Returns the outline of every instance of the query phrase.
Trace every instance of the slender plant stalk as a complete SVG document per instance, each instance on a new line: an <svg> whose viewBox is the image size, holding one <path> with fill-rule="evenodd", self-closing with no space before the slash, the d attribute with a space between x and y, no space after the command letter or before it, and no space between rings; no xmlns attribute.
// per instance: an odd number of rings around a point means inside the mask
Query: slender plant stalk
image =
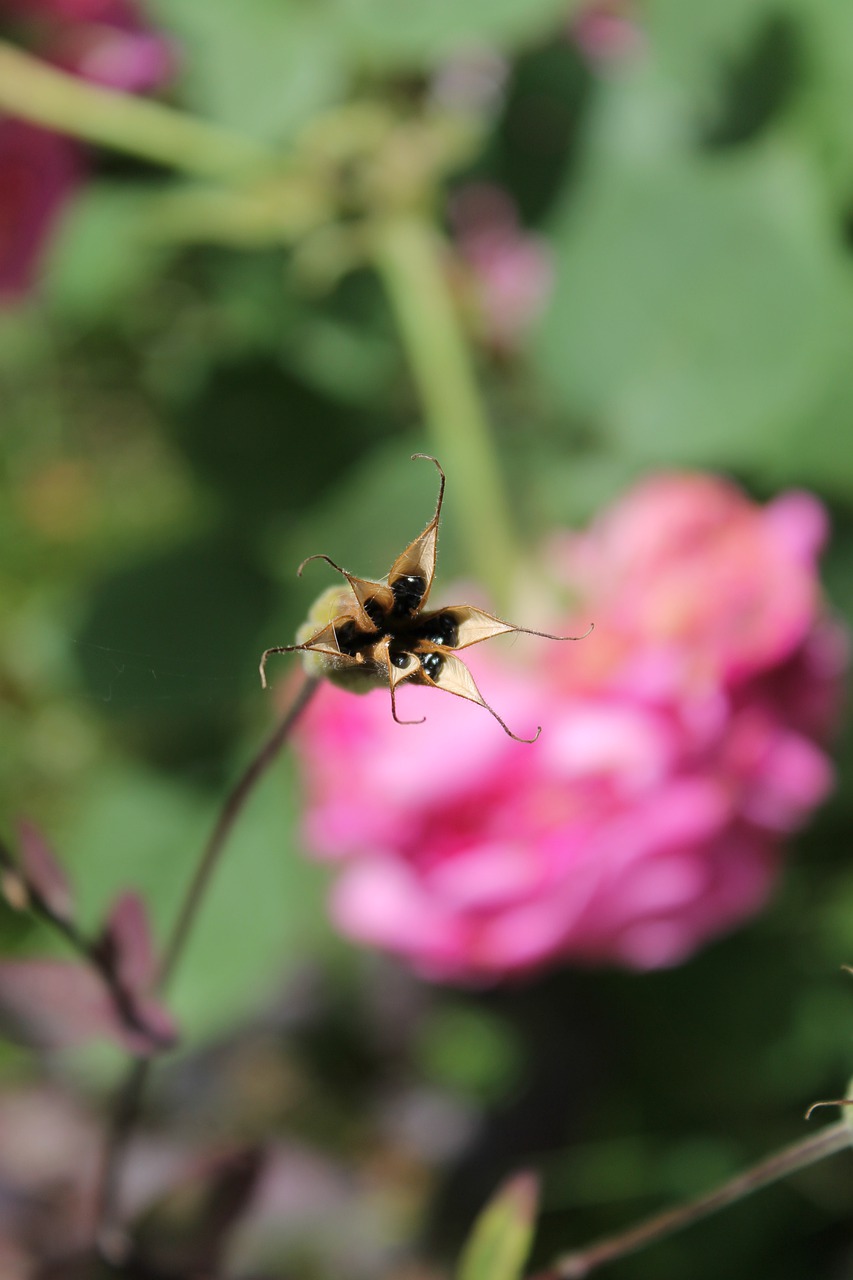
<svg viewBox="0 0 853 1280"><path fill-rule="evenodd" d="M293 169L267 181L246 185L219 185L195 183L176 184L171 189L138 195L139 234L152 243L180 243L225 245L250 251L273 245L287 245L335 218L335 209L328 192L310 174Z"/></svg>
<svg viewBox="0 0 853 1280"><path fill-rule="evenodd" d="M254 788L285 745L297 721L313 696L320 682L318 677L306 676L292 704L271 735L253 758L226 798L213 830L202 853L165 947L158 980L159 989L164 989L173 975L182 955L208 885L233 827Z"/></svg>
<svg viewBox="0 0 853 1280"><path fill-rule="evenodd" d="M427 220L416 214L403 214L376 223L373 259L383 280L397 320L436 453L456 480L457 516L465 541L467 560L500 605L521 561L513 537L514 524L492 444L490 430L476 381L467 344L447 282L440 235Z"/></svg>
<svg viewBox="0 0 853 1280"><path fill-rule="evenodd" d="M846 1120L841 1120L805 1140L786 1147L702 1196L653 1216L625 1231L602 1239L574 1252L562 1256L535 1280L583 1280L601 1267L667 1237L781 1179L851 1146L853 1131Z"/></svg>
<svg viewBox="0 0 853 1280"><path fill-rule="evenodd" d="M127 1148L139 1116L142 1098L151 1069L152 1059L138 1057L131 1062L122 1081L113 1104L94 1202L94 1241L97 1251L110 1263L122 1262L128 1250L128 1239L115 1219L122 1169Z"/></svg>
<svg viewBox="0 0 853 1280"><path fill-rule="evenodd" d="M49 129L195 175L230 179L241 173L266 167L275 161L275 154L253 139L206 122L162 104L96 86L49 65L6 42L0 40L0 109Z"/></svg>
<svg viewBox="0 0 853 1280"><path fill-rule="evenodd" d="M209 838L202 851L165 946L158 976L158 990L165 990L182 957L211 879L233 828L257 784L286 744L297 721L316 691L320 680L315 677L305 677L291 705L270 736L262 745L226 797ZM136 1059L130 1066L118 1092L104 1154L95 1206L95 1235L101 1249L109 1258L120 1252L123 1242L113 1224L124 1157L138 1119L143 1096L153 1059Z"/></svg>

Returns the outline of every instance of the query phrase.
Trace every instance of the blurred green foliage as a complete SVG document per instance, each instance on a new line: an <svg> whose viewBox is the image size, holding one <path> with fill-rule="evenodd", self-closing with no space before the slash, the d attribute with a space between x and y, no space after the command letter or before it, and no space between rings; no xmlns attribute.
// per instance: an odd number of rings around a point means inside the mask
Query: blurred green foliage
<svg viewBox="0 0 853 1280"><path fill-rule="evenodd" d="M312 551L328 551L364 573L378 573L429 513L432 482L407 460L429 444L389 303L363 254L349 271L330 266L335 239L313 243L330 276L320 288L303 243L238 247L210 236L158 239L148 214L173 179L133 158L101 154L51 249L38 295L0 317L0 380L4 461L0 499L0 776L6 820L25 812L47 829L79 883L86 919L93 922L119 887L139 886L164 932L228 781L251 753L273 713L255 677L260 650L289 639L317 588L318 565L297 581L294 567ZM310 126L331 109L371 99L402 123L433 110L442 75L485 51L504 62L497 90L467 104L468 156L431 170L423 207L444 227L455 190L470 179L500 183L552 255L553 290L533 333L509 356L468 333L518 526L530 547L548 528L580 522L648 466L703 466L730 472L762 498L784 485L810 485L830 503L835 523L826 576L834 606L853 623L853 273L853 9L841 0L649 1L636 9L640 49L599 65L578 51L566 0L246 0L152 0L150 10L181 46L176 105L312 158ZM461 1100L478 1118L473 1138L432 1170L409 1217L430 1251L450 1257L500 1178L532 1162L546 1175L538 1262L727 1174L799 1133L806 1104L839 1093L850 1073L852 992L837 966L853 960L850 740L842 735L837 796L798 844L779 896L762 919L674 972L647 976L559 973L510 992L408 994L418 1031L387 1056L372 1002L388 976L334 939L324 912L325 873L300 857L298 785L290 762L276 766L240 823L175 986L174 1008L191 1038L221 1036L314 966L352 1008L343 1023L333 999L305 1051L312 1088L325 1097L321 1030L359 1069L349 1121L309 1100L339 1127L322 1141L354 1163L376 1144L375 1094L400 1077ZM839 1160L613 1270L623 1277L851 1275L848 1171ZM8 949L44 951L44 933L3 909L0 922ZM450 517L442 538L443 578L470 573ZM8 1074L21 1078L21 1055L8 1051Z"/></svg>

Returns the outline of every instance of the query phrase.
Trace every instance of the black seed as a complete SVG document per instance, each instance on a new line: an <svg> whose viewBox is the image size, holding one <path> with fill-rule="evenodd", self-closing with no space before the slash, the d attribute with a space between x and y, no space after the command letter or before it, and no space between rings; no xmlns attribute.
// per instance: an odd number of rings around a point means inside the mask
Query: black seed
<svg viewBox="0 0 853 1280"><path fill-rule="evenodd" d="M409 615L415 612L421 603L426 589L426 579L420 575L404 575L395 580L392 586L394 601L394 613L400 615Z"/></svg>
<svg viewBox="0 0 853 1280"><path fill-rule="evenodd" d="M421 656L421 666L423 670L431 679L436 680L444 664L444 658L438 653L432 652Z"/></svg>
<svg viewBox="0 0 853 1280"><path fill-rule="evenodd" d="M370 619L377 627L381 629L384 621L384 612L378 599L373 596L364 601L364 609Z"/></svg>
<svg viewBox="0 0 853 1280"><path fill-rule="evenodd" d="M432 643L452 648L457 645L459 637L458 626L452 614L448 613L443 613L425 621L421 637Z"/></svg>
<svg viewBox="0 0 853 1280"><path fill-rule="evenodd" d="M339 648L342 654L349 656L354 656L364 644L364 637L353 621L348 621L336 627L335 631Z"/></svg>
<svg viewBox="0 0 853 1280"><path fill-rule="evenodd" d="M389 657L392 664L398 668L405 668L409 661L409 654L405 651L401 650L389 649Z"/></svg>

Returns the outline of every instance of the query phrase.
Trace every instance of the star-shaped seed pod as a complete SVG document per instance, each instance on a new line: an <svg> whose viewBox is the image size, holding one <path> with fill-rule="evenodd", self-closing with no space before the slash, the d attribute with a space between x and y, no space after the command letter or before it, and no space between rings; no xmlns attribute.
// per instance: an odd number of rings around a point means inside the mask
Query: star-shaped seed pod
<svg viewBox="0 0 853 1280"><path fill-rule="evenodd" d="M555 640L575 640L583 637L561 637L511 624L475 606L465 604L424 611L435 575L438 530L445 488L445 475L437 460L429 455L412 455L435 463L441 477L435 514L422 533L396 558L386 578L377 581L355 577L322 553L308 557L298 569L299 576L308 562L321 558L342 575L348 585L331 587L318 599L298 634L296 644L267 648L260 659L261 686L267 687L265 666L271 654L302 651L309 674L324 677L349 690L362 693L379 684L389 685L393 719L401 724L419 724L424 720L400 721L396 708L396 689L405 681L440 689L481 705L490 712L510 737L529 744L538 740L541 726L531 740L515 735L482 696L464 662L453 652L505 633L524 633Z"/></svg>

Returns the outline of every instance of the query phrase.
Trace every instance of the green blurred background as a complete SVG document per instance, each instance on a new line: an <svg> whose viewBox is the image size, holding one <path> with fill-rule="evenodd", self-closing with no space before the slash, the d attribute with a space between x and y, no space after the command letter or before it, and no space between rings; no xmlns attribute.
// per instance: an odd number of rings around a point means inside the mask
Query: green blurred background
<svg viewBox="0 0 853 1280"><path fill-rule="evenodd" d="M147 13L179 42L181 66L168 100L272 147L310 176L335 164L335 214L284 237L227 213L218 229L193 230L190 183L128 153L101 151L50 247L37 294L0 314L3 469L0 508L0 765L5 823L26 813L48 832L78 882L85 920L94 922L119 887L140 887L162 932L227 785L268 728L274 705L257 687L259 651L291 638L317 586L293 573L305 554L325 549L366 574L379 572L431 508L431 479L407 461L414 450L433 451L399 324L356 232L415 186L419 217L451 231L454 194L473 181L498 184L514 199L524 232L540 237L554 276L547 301L511 350L498 349L465 307L466 335L517 525L528 546L551 527L578 525L648 467L698 466L729 472L762 500L786 486L809 486L833 513L825 583L836 610L853 622L853 8L841 0L653 0L619 12L631 47L590 56L566 0L242 0L156 0ZM190 1133L272 1133L304 1145L353 1179L352 1209L331 1243L321 1230L275 1243L276 1257L305 1275L429 1275L454 1255L475 1211L506 1173L531 1164L545 1175L538 1262L712 1182L806 1131L801 1113L814 1098L840 1095L853 1068L853 988L838 967L853 960L849 737L840 741L837 795L796 845L777 897L762 919L673 972L645 975L564 971L508 990L472 994L426 987L334 938L324 914L325 872L300 857L296 780L286 760L265 780L240 823L175 986L173 1005L189 1040L155 1092L155 1122L188 1110ZM611 1271L623 1277L853 1277L850 1160L843 1156ZM0 1061L11 1091L47 1072L98 1102L119 1061L106 1050L44 1063L4 1046ZM401 1097L443 1107L451 1135L437 1152L388 1117ZM452 484L442 542L444 580L471 573ZM1 909L5 951L60 950L40 927ZM403 129L408 170L386 139Z"/></svg>

